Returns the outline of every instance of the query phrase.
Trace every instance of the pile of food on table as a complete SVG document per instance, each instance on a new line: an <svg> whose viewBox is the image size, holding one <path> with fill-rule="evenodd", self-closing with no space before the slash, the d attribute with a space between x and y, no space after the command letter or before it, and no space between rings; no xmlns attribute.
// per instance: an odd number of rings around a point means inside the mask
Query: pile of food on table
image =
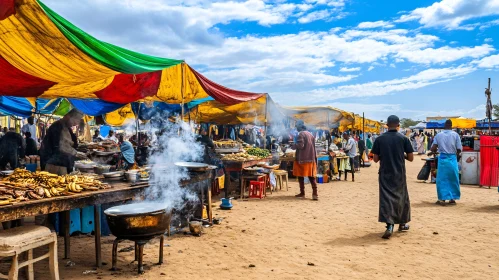
<svg viewBox="0 0 499 280"><path fill-rule="evenodd" d="M95 191L110 188L108 184L102 182L93 176L77 174L60 176L43 171L39 172L33 172L23 169L16 169L12 174L4 178L0 182L0 205L5 205L25 201L32 199L37 200L45 198L49 198L58 196L71 195L86 191Z"/></svg>
<svg viewBox="0 0 499 280"><path fill-rule="evenodd" d="M244 150L241 152L221 155L222 160L227 161L250 161L267 158L271 155L270 151L266 150L267 149L255 148L250 148L246 149L242 149Z"/></svg>

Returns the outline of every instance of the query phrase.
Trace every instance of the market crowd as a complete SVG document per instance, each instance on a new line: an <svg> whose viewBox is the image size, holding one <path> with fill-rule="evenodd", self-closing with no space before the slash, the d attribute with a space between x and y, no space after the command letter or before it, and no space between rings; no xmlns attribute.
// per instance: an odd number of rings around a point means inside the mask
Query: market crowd
<svg viewBox="0 0 499 280"><path fill-rule="evenodd" d="M390 116L387 120L388 130L381 135L351 131L341 132L337 129L325 130L310 129L303 121L298 120L293 128L277 129L265 136L261 127L254 126L223 127L203 125L199 127L199 142L205 146L205 154L204 161L211 164L221 164L215 161L213 139L241 139L250 145L270 150L273 154L287 155L289 151L294 151L293 173L298 179L300 191L295 197L306 198L306 184L310 183L312 190L312 200L319 200L317 184L319 179L346 180L351 174L351 182L355 181L355 175L361 168L370 166L372 161L380 163L379 176L379 222L386 223L386 230L382 238L390 238L397 223L400 231L408 231L411 218L410 203L405 174L405 161L413 161L415 153L438 155L438 175L436 180L438 203L443 206L455 204L460 197L458 162L460 154L463 148L461 144L463 133L459 134L452 130L452 121L446 121L444 130L437 134L415 130L400 130L400 122L397 116ZM86 154L78 150L78 136L81 131L72 129L81 124L83 114L74 108L61 119L55 121L46 129L40 130L33 117L29 117L18 133L14 128L0 127L0 170L19 168L28 156L39 156L41 169L60 175L71 173L76 160L87 158ZM142 165L146 164L150 145L150 138L147 133L138 133L127 139L124 134L117 134L111 129L104 138L96 128L90 141L114 143L119 149L119 156L116 163L127 169L136 164ZM318 155L327 155L326 165L318 166Z"/></svg>

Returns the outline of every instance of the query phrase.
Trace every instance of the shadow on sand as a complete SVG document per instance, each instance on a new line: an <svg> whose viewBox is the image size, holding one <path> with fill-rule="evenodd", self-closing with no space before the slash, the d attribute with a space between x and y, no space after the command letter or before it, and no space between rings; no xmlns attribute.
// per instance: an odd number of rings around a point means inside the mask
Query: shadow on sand
<svg viewBox="0 0 499 280"><path fill-rule="evenodd" d="M415 203L411 203L411 207L418 208L425 208L434 207L439 208L444 207L444 206L436 204L436 200L434 201L423 201Z"/></svg>
<svg viewBox="0 0 499 280"><path fill-rule="evenodd" d="M492 205L484 206L472 209L471 212L484 213L499 214L499 203L498 201L498 205Z"/></svg>
<svg viewBox="0 0 499 280"><path fill-rule="evenodd" d="M379 245L383 245L387 244L388 240L380 238L384 232L374 232L361 236L355 236L348 238L338 238L328 242L326 242L326 245L337 246L366 246ZM396 231L396 228L391 238L391 239L395 239L407 233L401 233Z"/></svg>

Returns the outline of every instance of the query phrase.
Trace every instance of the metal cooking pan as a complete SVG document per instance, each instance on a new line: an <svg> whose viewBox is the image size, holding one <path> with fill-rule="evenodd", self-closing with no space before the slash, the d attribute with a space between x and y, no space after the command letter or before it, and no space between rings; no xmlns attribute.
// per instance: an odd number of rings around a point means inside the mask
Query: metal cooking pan
<svg viewBox="0 0 499 280"><path fill-rule="evenodd" d="M187 168L190 171L196 171L200 172L205 171L209 168L209 165L204 163L190 162L176 162L175 165L179 167Z"/></svg>
<svg viewBox="0 0 499 280"><path fill-rule="evenodd" d="M121 239L140 240L149 239L155 236L163 234L168 230L171 220L171 209L166 209L165 204L149 202L141 202L132 204L116 206L108 209L104 211L112 234Z"/></svg>

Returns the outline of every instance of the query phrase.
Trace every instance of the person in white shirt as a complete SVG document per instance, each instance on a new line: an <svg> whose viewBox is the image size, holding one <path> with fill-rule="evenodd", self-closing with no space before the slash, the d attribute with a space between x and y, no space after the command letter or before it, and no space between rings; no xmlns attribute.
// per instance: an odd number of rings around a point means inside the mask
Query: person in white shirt
<svg viewBox="0 0 499 280"><path fill-rule="evenodd" d="M23 126L21 130L22 134L29 132L31 133L31 138L34 139L37 144L38 144L37 132L37 128L35 124L34 123L34 117L32 116L28 118L28 123Z"/></svg>
<svg viewBox="0 0 499 280"><path fill-rule="evenodd" d="M118 143L119 142L115 135L114 136L114 131L112 130L110 130L108 136L107 135L106 140L110 140L116 143Z"/></svg>
<svg viewBox="0 0 499 280"><path fill-rule="evenodd" d="M354 182L354 172L355 174L354 159L357 154L357 147L356 142L347 132L343 132L343 137L346 141L346 143L343 149L349 158L350 167L352 175L352 182ZM345 169L345 182L347 179L347 172Z"/></svg>

